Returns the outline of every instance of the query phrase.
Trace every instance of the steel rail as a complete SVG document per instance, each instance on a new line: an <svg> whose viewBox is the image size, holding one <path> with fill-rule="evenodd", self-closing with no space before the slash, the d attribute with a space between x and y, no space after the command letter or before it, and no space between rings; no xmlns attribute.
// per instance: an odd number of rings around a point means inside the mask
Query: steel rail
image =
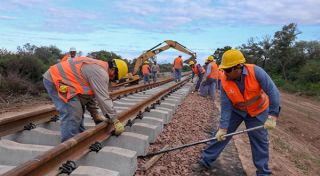
<svg viewBox="0 0 320 176"><path fill-rule="evenodd" d="M59 173L58 169L65 161L70 160L74 161L79 159L86 154L90 152L89 146L96 142L101 142L107 139L111 136L113 129L112 125L104 122L79 134L55 147L41 155L33 159L19 165L13 169L5 173L4 172L4 176L30 176L55 175ZM129 110L119 114L118 118L122 123L126 124L129 119L136 115L151 104L154 103L162 97L185 84L190 78L190 76L182 81L173 85L166 89L159 92L152 97L148 98L142 102L138 103Z"/></svg>
<svg viewBox="0 0 320 176"><path fill-rule="evenodd" d="M51 118L58 114L58 112L56 111L54 106L52 105L51 107L45 108L41 110L18 115L5 118L0 118L0 137L7 135L24 130L25 126L31 123L35 125L55 120ZM173 78L169 78L162 81L145 85L142 85L134 86L120 90L117 90L110 93L110 96L112 100L114 100L118 99L122 96L127 96L128 94L132 94L165 84L173 80ZM183 75L185 76L191 73L187 73Z"/></svg>
<svg viewBox="0 0 320 176"><path fill-rule="evenodd" d="M58 115L58 113L55 108L54 106L47 108L37 111L35 111L10 117L4 118L0 118L0 137L17 132L23 130L25 125L32 123L36 125L42 123L44 123L50 121L53 116Z"/></svg>

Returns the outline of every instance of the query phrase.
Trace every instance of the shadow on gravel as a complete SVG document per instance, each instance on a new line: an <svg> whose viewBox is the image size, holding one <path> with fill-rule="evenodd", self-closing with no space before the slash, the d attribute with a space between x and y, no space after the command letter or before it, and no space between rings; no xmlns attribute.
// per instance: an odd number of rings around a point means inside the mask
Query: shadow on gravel
<svg viewBox="0 0 320 176"><path fill-rule="evenodd" d="M214 163L211 169L200 172L194 172L193 171L192 176L246 176L246 174L243 168L239 157L238 152L232 139L226 147L218 158ZM209 136L210 137L214 137L215 135L215 131L217 131L217 125L209 125L210 124L217 124L218 120L220 116L220 112L214 110L212 116L217 118L210 118L208 121L208 126L207 127L204 132L206 132Z"/></svg>
<svg viewBox="0 0 320 176"><path fill-rule="evenodd" d="M237 150L234 144L233 140L231 140L217 160L214 163L214 164L210 170L206 170L201 172L193 172L192 176L241 176L246 176L246 174L243 168L240 160L238 154Z"/></svg>

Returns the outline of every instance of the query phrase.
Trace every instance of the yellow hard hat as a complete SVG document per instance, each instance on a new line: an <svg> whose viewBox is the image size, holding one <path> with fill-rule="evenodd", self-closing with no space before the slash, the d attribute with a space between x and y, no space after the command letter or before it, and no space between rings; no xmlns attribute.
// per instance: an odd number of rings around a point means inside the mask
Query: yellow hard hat
<svg viewBox="0 0 320 176"><path fill-rule="evenodd" d="M189 64L190 65L194 65L195 64L194 61L189 61L188 65Z"/></svg>
<svg viewBox="0 0 320 176"><path fill-rule="evenodd" d="M209 57L208 55L207 61L214 61L214 58L211 54Z"/></svg>
<svg viewBox="0 0 320 176"><path fill-rule="evenodd" d="M219 67L219 69L223 69L230 68L239 64L245 63L246 61L246 60L243 55L241 51L234 49L230 49L223 54L221 63Z"/></svg>
<svg viewBox="0 0 320 176"><path fill-rule="evenodd" d="M149 62L148 61L144 61L144 64L149 64Z"/></svg>
<svg viewBox="0 0 320 176"><path fill-rule="evenodd" d="M118 70L118 78L119 80L126 76L128 72L128 67L125 61L124 61L120 59L113 59L115 63Z"/></svg>

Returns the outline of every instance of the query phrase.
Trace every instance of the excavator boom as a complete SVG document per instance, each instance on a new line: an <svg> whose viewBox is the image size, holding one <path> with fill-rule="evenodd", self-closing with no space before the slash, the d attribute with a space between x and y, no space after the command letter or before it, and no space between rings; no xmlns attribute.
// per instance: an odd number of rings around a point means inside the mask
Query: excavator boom
<svg viewBox="0 0 320 176"><path fill-rule="evenodd" d="M163 42L148 50L139 56L136 60L133 72L132 71L132 75L136 75L139 70L140 66L144 63L143 62L165 50L172 48L187 54L191 57L183 62L187 63L192 60L194 60L195 62L196 57L196 53L193 52L181 44L175 41L171 40L167 40ZM167 44L161 47L160 47L163 43L165 43Z"/></svg>
<svg viewBox="0 0 320 176"><path fill-rule="evenodd" d="M137 75L138 70L139 72L140 67L144 62L163 51L172 48L187 54L190 55L190 58L186 60L184 60L184 63L187 63L192 60L195 62L196 60L196 53L191 51L181 44L175 41L169 40L167 40L163 42L146 51L137 58L136 59L134 67L132 73L128 73L127 78L126 78L122 80L126 80L120 83L116 83L112 85L112 87L116 87L128 84L136 84L138 83L140 79L139 75Z"/></svg>

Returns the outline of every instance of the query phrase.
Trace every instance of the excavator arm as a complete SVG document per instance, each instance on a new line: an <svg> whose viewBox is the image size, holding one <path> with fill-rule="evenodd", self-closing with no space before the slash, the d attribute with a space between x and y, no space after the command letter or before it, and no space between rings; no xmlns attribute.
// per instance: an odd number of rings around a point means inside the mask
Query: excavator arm
<svg viewBox="0 0 320 176"><path fill-rule="evenodd" d="M167 40L163 42L148 50L142 54L137 58L134 67L134 71L133 69L132 75L136 75L139 70L140 66L144 63L143 62L165 50L172 48L187 54L191 57L183 62L187 63L192 60L195 61L196 59L196 53L195 53L191 51L181 44L175 41L169 40ZM167 44L161 47L160 47L163 43L165 43Z"/></svg>
<svg viewBox="0 0 320 176"><path fill-rule="evenodd" d="M116 87L128 84L136 84L139 82L140 78L137 74L142 64L149 59L163 51L167 50L171 48L172 48L187 54L190 55L190 58L186 60L184 60L184 63L187 63L192 60L195 62L196 60L196 53L195 53L191 51L181 44L175 41L169 40L167 40L161 43L148 50L142 54L137 58L136 59L133 71L131 72L133 73L128 73L127 77L123 82L114 84L111 86Z"/></svg>

